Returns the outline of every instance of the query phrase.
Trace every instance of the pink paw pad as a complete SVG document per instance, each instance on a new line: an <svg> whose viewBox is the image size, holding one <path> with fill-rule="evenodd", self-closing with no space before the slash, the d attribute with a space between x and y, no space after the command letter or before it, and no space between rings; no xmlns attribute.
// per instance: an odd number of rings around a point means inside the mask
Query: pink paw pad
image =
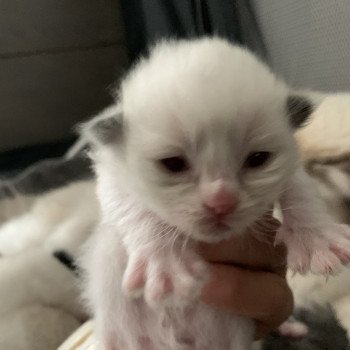
<svg viewBox="0 0 350 350"><path fill-rule="evenodd" d="M146 281L146 274L147 264L145 258L140 258L138 259L130 259L132 260L125 272L123 279L122 285L123 289L127 295L135 297L142 295L142 291Z"/></svg>
<svg viewBox="0 0 350 350"><path fill-rule="evenodd" d="M345 265L350 263L350 240L344 237L350 231L347 227L345 232L342 225L334 224L330 224L322 227L315 227L302 234L297 232L304 232L296 227L292 229L285 229L280 232L280 238L284 239L288 252L288 267L292 270L304 274L310 271L315 274L330 275L336 274L341 270L341 265Z"/></svg>
<svg viewBox="0 0 350 350"><path fill-rule="evenodd" d="M205 263L201 261L194 253L190 252L177 251L173 249L169 252L165 251L157 252L149 252L147 256L144 251L131 255L123 279L122 287L126 295L136 298L144 296L147 304L153 308L168 302L170 298L176 298L177 301L182 303L195 298L199 295L207 276L207 269Z"/></svg>
<svg viewBox="0 0 350 350"><path fill-rule="evenodd" d="M330 249L326 248L323 250L317 250L312 254L311 263L311 272L316 274L329 275L336 274L339 270L341 265L340 261L336 255L330 250Z"/></svg>
<svg viewBox="0 0 350 350"><path fill-rule="evenodd" d="M333 244L331 244L329 248L334 254L338 257L342 264L349 264L350 262L350 251Z"/></svg>
<svg viewBox="0 0 350 350"><path fill-rule="evenodd" d="M147 280L145 290L145 298L148 304L156 304L167 297L174 289L171 277L165 272L161 272L153 278Z"/></svg>

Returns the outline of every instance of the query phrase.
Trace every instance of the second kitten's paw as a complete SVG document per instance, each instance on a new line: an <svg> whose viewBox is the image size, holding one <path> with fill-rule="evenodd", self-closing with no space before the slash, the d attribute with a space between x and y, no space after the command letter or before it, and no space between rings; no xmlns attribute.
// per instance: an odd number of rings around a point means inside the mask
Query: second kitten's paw
<svg viewBox="0 0 350 350"><path fill-rule="evenodd" d="M288 251L287 260L288 267L292 270L304 274L309 272L326 275L339 273L342 265L346 265L350 263L350 229L348 226L334 223L329 223L321 227L308 228L307 232L296 227L292 229L282 227L276 239L285 243Z"/></svg>
<svg viewBox="0 0 350 350"><path fill-rule="evenodd" d="M287 321L278 327L278 332L281 336L295 339L299 339L304 337L308 335L309 330L307 326L303 323L298 321Z"/></svg>
<svg viewBox="0 0 350 350"><path fill-rule="evenodd" d="M153 307L159 306L170 300L181 303L193 300L199 296L202 288L208 276L208 272L206 264L192 251L181 251L181 249L166 249L164 248L157 251L152 251L148 249L141 249L130 256L127 268L123 278L123 290L128 296L137 298L143 296L148 304Z"/></svg>

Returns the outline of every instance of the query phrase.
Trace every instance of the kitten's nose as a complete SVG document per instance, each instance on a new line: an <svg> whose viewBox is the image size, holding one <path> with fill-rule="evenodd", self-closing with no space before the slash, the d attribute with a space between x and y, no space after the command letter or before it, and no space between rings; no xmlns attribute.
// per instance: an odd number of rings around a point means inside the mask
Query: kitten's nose
<svg viewBox="0 0 350 350"><path fill-rule="evenodd" d="M230 191L224 187L220 187L215 193L213 193L204 200L203 203L204 208L212 215L221 217L232 213L235 209L238 203L237 197Z"/></svg>

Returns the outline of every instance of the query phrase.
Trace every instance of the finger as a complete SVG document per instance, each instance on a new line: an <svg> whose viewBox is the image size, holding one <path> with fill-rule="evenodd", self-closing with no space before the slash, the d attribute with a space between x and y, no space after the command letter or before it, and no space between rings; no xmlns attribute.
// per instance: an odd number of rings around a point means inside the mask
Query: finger
<svg viewBox="0 0 350 350"><path fill-rule="evenodd" d="M241 316L245 316L254 319L262 326L267 326L271 329L276 327L289 317L293 309L293 296L284 278L269 272L261 272L252 271L231 266L219 265L212 265L212 276L210 281L204 288L202 294L202 300L206 303L220 309L228 311Z"/></svg>
<svg viewBox="0 0 350 350"><path fill-rule="evenodd" d="M255 340L263 339L275 329L280 325L277 325L276 327L259 322L261 321L256 321L255 324L256 328L255 329Z"/></svg>
<svg viewBox="0 0 350 350"><path fill-rule="evenodd" d="M229 240L215 244L206 244L202 243L198 245L199 254L206 260L210 262L219 263L223 262L229 264L240 265L253 268L258 268L261 270L273 271L283 275L285 274L286 250L284 246L280 245L275 247L273 244L274 238L274 234L266 235L262 237L257 237L251 234L247 234L240 237L234 237Z"/></svg>

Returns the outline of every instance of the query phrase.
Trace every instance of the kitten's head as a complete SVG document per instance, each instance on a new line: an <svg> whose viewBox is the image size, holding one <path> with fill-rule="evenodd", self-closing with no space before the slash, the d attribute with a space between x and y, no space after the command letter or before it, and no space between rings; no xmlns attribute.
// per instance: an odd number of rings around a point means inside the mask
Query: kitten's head
<svg viewBox="0 0 350 350"><path fill-rule="evenodd" d="M120 91L119 112L99 119L91 123L91 130L100 148L108 149L111 154L115 154L115 162L123 164L128 183L152 210L170 224L174 225L193 238L213 242L240 233L260 217L281 194L296 166L297 156L288 114L288 107L295 111L293 124L302 122L310 111L310 107L306 100L290 96L287 87L281 82L249 52L219 39L202 39L191 41L168 42L157 45L148 58L141 61L122 83Z"/></svg>

